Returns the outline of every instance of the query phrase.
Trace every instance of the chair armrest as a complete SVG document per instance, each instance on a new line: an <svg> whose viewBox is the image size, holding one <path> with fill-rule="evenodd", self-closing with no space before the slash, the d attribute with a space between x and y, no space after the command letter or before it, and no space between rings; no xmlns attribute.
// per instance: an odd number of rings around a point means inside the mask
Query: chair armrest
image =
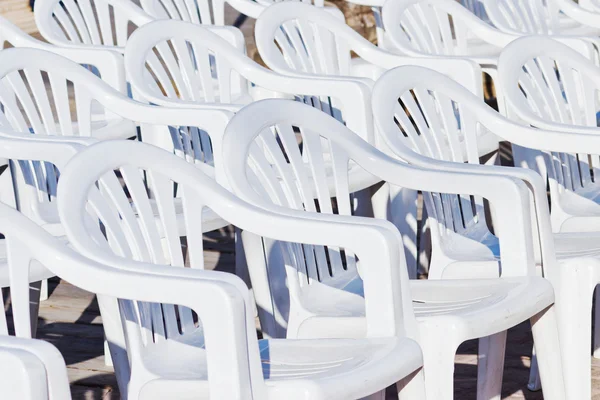
<svg viewBox="0 0 600 400"><path fill-rule="evenodd" d="M44 161L53 163L60 171L73 156L84 148L98 142L98 140L90 137L68 137L37 135L26 133L21 133L0 131L0 158L23 160L29 160Z"/></svg>

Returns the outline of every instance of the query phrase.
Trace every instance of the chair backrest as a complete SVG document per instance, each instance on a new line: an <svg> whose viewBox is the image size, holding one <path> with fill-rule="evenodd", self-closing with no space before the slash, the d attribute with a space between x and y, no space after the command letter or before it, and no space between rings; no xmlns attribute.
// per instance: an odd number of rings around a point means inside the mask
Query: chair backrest
<svg viewBox="0 0 600 400"><path fill-rule="evenodd" d="M210 30L200 26L179 21L162 20L151 23L138 29L131 37L126 47L125 58L130 81L136 92L147 101L158 104L173 102L192 104L203 103L219 103L232 104L241 97L248 96L248 82L236 70L236 57L244 57L245 47L243 34L238 29L231 27L214 27Z"/></svg>
<svg viewBox="0 0 600 400"><path fill-rule="evenodd" d="M349 186L353 173L364 168L368 173L375 173L379 156L385 156L332 117L302 103L285 100L264 100L247 106L234 117L228 126L224 139L224 151L230 155L226 170L234 192L243 199L254 204L325 214L352 215L352 197ZM289 311L289 301L297 301L304 287L315 284L325 284L344 290L344 285L358 276L357 260L351 249L332 247L293 244L263 238L264 250L257 258L247 252L248 261L251 268L262 268L268 271L268 284L276 313L283 318L279 322L285 328ZM403 247L399 270L403 287L408 277ZM251 237L244 236L244 245L258 245Z"/></svg>
<svg viewBox="0 0 600 400"><path fill-rule="evenodd" d="M485 36L492 44L500 39L505 40L502 33L497 31L456 1L436 0L387 0L382 11L382 16L386 33L397 48L406 54L419 54L457 56L465 56L472 55L485 56L485 53L479 54L475 53L469 43L474 34L474 30L486 32ZM487 50L498 53L496 49Z"/></svg>
<svg viewBox="0 0 600 400"><path fill-rule="evenodd" d="M475 14L479 18L484 21L489 23L490 21L486 11L484 1L482 0L460 0L460 3L466 8Z"/></svg>
<svg viewBox="0 0 600 400"><path fill-rule="evenodd" d="M478 118L477 110L487 106L477 97L466 89L443 75L428 69L416 67L401 67L383 75L374 87L374 115L378 132L385 140L401 145L394 148L403 148L429 158L446 161L479 164L478 138L486 132L486 127ZM439 223L439 233L442 237L450 231L460 233L479 224L486 229L486 217L484 212L482 199L467 195L455 195L436 193L427 193L424 198L429 215ZM459 94L464 101L457 100L454 94Z"/></svg>
<svg viewBox="0 0 600 400"><path fill-rule="evenodd" d="M257 46L262 57L270 68L279 71L292 69L299 72L314 73L328 75L339 75L350 76L350 66L352 43L358 40L365 40L361 36L344 23L344 16L339 10L331 8L326 11L298 2L283 2L265 10L257 20L255 31Z"/></svg>
<svg viewBox="0 0 600 400"><path fill-rule="evenodd" d="M104 92L118 93L91 72L65 58L40 50L21 48L14 48L0 52L0 115L0 127L12 131L45 135L90 136L93 131L111 129L111 121L116 117L96 101ZM26 194L22 193L18 194L22 209L35 210L34 214L43 215L52 215L52 204L55 199L56 180L58 175L54 167L46 163L35 163L31 165L20 163L18 168L13 170L17 190L24 189L28 191L34 189L35 193Z"/></svg>
<svg viewBox="0 0 600 400"><path fill-rule="evenodd" d="M77 179L78 191L73 206L77 208L74 213L79 216L89 240L81 241L89 246L82 250L84 254L96 259L101 258L106 251L124 258L147 263L204 269L202 214L205 207L209 207L220 197L216 182L189 164L194 176L203 176L196 181L211 180L201 191L192 189L187 182L179 180L173 171L182 166L166 151L138 143L125 141L114 147L111 155L100 161L71 179ZM174 305L158 304L121 300L120 304L131 359L141 356L142 348L197 330L192 310ZM175 199L173 191L174 182L178 187L181 196ZM139 152L137 145L148 148L145 152ZM186 236L185 246L182 246L181 236ZM71 181L70 188L75 184Z"/></svg>
<svg viewBox="0 0 600 400"><path fill-rule="evenodd" d="M509 46L501 56L499 66L499 76L510 106L510 112L527 124L540 128L555 130L567 129L574 126L591 128L595 135L598 126L597 113L600 108L599 99L600 80L598 76L600 70L591 61L572 49L547 37L537 36L518 40ZM560 189L575 190L596 181L600 170L600 159L597 155L579 154L551 153L547 162L548 174L551 179L551 189Z"/></svg>
<svg viewBox="0 0 600 400"><path fill-rule="evenodd" d="M59 351L51 344L40 340L19 338L8 336L0 336L0 371L3 383L0 393L0 397L8 399L39 400L70 400L71 396L65 362Z"/></svg>
<svg viewBox="0 0 600 400"><path fill-rule="evenodd" d="M142 0L139 2L144 10L157 19L169 19L186 21L197 24L212 25L225 25L224 14L224 7L225 1L220 0Z"/></svg>
<svg viewBox="0 0 600 400"><path fill-rule="evenodd" d="M559 30L559 14L560 10L555 0L483 0L488 15L496 27L507 32L533 34L557 34Z"/></svg>
<svg viewBox="0 0 600 400"><path fill-rule="evenodd" d="M137 27L149 22L153 19L132 1L114 0L37 0L35 6L35 17L38 28L46 40L57 45L87 45L102 46L114 48L123 48L131 32Z"/></svg>

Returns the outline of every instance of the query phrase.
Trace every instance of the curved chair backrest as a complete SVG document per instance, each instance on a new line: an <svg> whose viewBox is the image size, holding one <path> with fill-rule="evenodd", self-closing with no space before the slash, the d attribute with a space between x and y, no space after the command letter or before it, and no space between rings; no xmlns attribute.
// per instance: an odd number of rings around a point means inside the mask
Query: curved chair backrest
<svg viewBox="0 0 600 400"><path fill-rule="evenodd" d="M0 397L7 399L40 400L70 400L71 396L65 362L59 351L51 344L40 340L19 338L10 336L0 336L0 372L4 383L0 389Z"/></svg>
<svg viewBox="0 0 600 400"><path fill-rule="evenodd" d="M349 185L352 175L364 169L372 173L383 166L378 164L378 156L385 156L332 117L302 103L284 100L264 100L247 106L234 116L227 129L224 139L224 150L231 156L226 166L228 181L236 194L251 203L267 207L275 206L279 208L348 216L352 214L352 198ZM273 300L274 314L282 316L283 320L277 322L285 327L289 310L289 302L296 302L305 286L321 284L330 285L343 290L345 282L349 282L357 276L357 261L352 249L320 246L291 244L263 238L264 252L246 252L250 266L268 271L268 289ZM406 289L409 282L403 247L399 269L401 289ZM248 235L244 237L244 246L261 246ZM287 281L287 285L280 284Z"/></svg>
<svg viewBox="0 0 600 400"><path fill-rule="evenodd" d="M582 55L566 46L547 37L536 36L521 39L510 45L500 57L499 72L503 90L506 92L511 112L526 123L539 128L567 131L574 126L590 129L590 134L596 134L598 130L597 114L599 109L597 98L600 87L599 68ZM547 164L553 190L576 190L594 182L600 171L600 159L597 155L579 154L552 153Z"/></svg>
<svg viewBox="0 0 600 400"><path fill-rule="evenodd" d="M290 70L301 72L331 75L350 75L350 63L352 47L358 42L367 41L351 28L345 24L343 14L337 9L324 10L298 2L282 2L264 11L256 22L255 35L258 49L265 63L272 69L279 72Z"/></svg>
<svg viewBox="0 0 600 400"><path fill-rule="evenodd" d="M386 141L395 144L394 148L406 149L407 160L411 160L411 151L426 157L453 162L479 164L478 137L486 133L486 124L478 120L479 110L487 107L483 101L463 87L443 75L428 69L416 67L401 67L384 74L376 84L374 91L373 109L378 131ZM443 237L448 231L462 233L466 230L473 230L477 224L484 232L488 230L482 199L476 197L435 193L427 193L425 197L426 206L429 213L439 224L438 234Z"/></svg>
<svg viewBox="0 0 600 400"><path fill-rule="evenodd" d="M495 26L504 31L522 34L554 34L559 33L559 14L560 10L555 0L483 0L488 15Z"/></svg>
<svg viewBox="0 0 600 400"><path fill-rule="evenodd" d="M116 49L124 47L131 31L137 27L149 22L153 19L132 1L124 0L37 0L35 6L35 17L38 28L46 40L57 45L85 45L102 46Z"/></svg>
<svg viewBox="0 0 600 400"><path fill-rule="evenodd" d="M461 0L460 2L463 6L469 10L479 18L484 21L489 23L490 21L486 11L484 1L482 0Z"/></svg>
<svg viewBox="0 0 600 400"><path fill-rule="evenodd" d="M91 72L67 59L41 50L18 48L0 51L0 100L0 127L12 131L46 135L81 136L90 136L94 128L111 129L110 121L115 117L113 113L107 111L95 100L105 92L118 93ZM27 194L19 192L20 209L34 211L25 213L31 217L35 215L54 215L50 210L56 195L57 170L50 163L35 163L30 164L18 163L18 169L13 169L16 188L34 192ZM135 134L133 123L130 130Z"/></svg>
<svg viewBox="0 0 600 400"><path fill-rule="evenodd" d="M186 264L192 268L204 269L202 216L203 208L212 206L219 196L215 193L216 182L192 166L184 167L166 151L151 147L141 153L134 142L123 142L112 146L112 152L101 160L89 158L80 172L67 183L75 221L85 223L77 229L88 237L79 241L85 249L84 254L95 259L102 258L107 251L124 258L143 262L184 268ZM166 339L192 332L196 328L191 310L172 305L128 302L123 300L121 304L132 361L142 353L142 349ZM182 171L193 171L194 176L198 175L197 184L202 183L202 190L194 190L186 181L180 181L174 173L178 168ZM182 251L180 224L178 218L184 220L187 254ZM181 197L177 200L173 195L173 183L177 184Z"/></svg>
<svg viewBox="0 0 600 400"><path fill-rule="evenodd" d="M185 0L181 1L173 0L141 0L140 3L143 9L151 15L158 19L169 19L186 21L197 24L212 25L225 25L224 14L224 7L225 1L221 0Z"/></svg>
<svg viewBox="0 0 600 400"><path fill-rule="evenodd" d="M125 60L130 81L137 92L147 101L158 104L165 103L165 100L191 104L204 103L219 103L232 104L241 97L248 97L248 83L236 70L236 58L244 57L245 47L243 35L238 29L231 27L213 27L209 30L197 25L176 21L163 20L154 22L140 28L131 36L125 51Z"/></svg>
<svg viewBox="0 0 600 400"><path fill-rule="evenodd" d="M192 271L203 268L202 210L208 208L245 231L293 243L302 238L301 243L350 243L366 260L371 257L356 235L360 232L371 232L366 224L330 221L303 215L290 216L243 202L196 167L154 146L130 141L105 141L89 148L71 161L65 170L59 188L62 194L59 205L65 228L73 246L85 256L91 259L116 265L121 261L133 260L151 270L150 264L171 265L176 275L187 263ZM245 371L254 377L255 384L263 380L249 297L245 289L244 305L238 300L229 312L241 312L246 321L231 323L232 318L217 312L198 314L199 325L205 329L207 350L209 378L214 374L216 384L223 386L220 391L236 389L238 374ZM166 338L175 339L195 331L200 341L202 335L191 311L174 303L161 304L120 299L120 311L127 339L128 356L134 366L147 351L162 344ZM412 314L411 302L405 303L399 298L397 264L385 265L390 258L395 262L400 251L391 240L389 253L380 260L383 271L392 270L393 281L368 288L369 292L378 290L381 301L367 304L367 332L381 336L401 336L406 321ZM236 354L235 365L228 365L235 353L222 345L220 350L227 354L211 353L211 347L218 350L219 341L214 336L216 332L226 337L242 337L240 344L249 349L243 354ZM188 259L184 259L176 215L176 210L186 227ZM335 227L348 226L344 237L324 239L328 223ZM183 194L180 206L173 199L170 182L176 182ZM219 365L213 365L221 356L226 360ZM325 229L315 234L310 227ZM212 304L205 304L206 311L213 309ZM156 201L156 213L152 209L152 200ZM383 230L391 227L371 224ZM216 282L220 275L230 275L214 272ZM265 398L255 391L255 398ZM197 293L203 300L208 298L201 293ZM113 322L119 321L119 317L108 319ZM296 253L288 253L291 261ZM231 383L230 374L237 380ZM219 331L219 325L227 324ZM380 248L377 253L386 253ZM214 337L209 341L211 331Z"/></svg>
<svg viewBox="0 0 600 400"><path fill-rule="evenodd" d="M420 54L458 56L485 56L489 54L475 52L469 42L475 35L489 43L499 47L512 39L507 35L490 26L456 1L436 0L387 0L383 7L382 16L385 29L391 40L398 49L404 53L416 55ZM497 53L497 49L492 50Z"/></svg>
<svg viewBox="0 0 600 400"><path fill-rule="evenodd" d="M229 3L232 7L243 14L256 19L262 10L278 1L275 0L258 0L255 4L250 0L152 0L141 0L140 2L145 11L151 15L159 19L170 19L181 20L198 24L204 24L225 25L225 3ZM324 0L296 0L322 7L324 6Z"/></svg>

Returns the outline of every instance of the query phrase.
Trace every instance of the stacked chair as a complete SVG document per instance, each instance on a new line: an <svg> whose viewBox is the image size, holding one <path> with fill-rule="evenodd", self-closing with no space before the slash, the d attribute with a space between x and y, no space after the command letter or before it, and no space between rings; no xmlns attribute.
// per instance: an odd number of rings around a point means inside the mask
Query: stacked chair
<svg viewBox="0 0 600 400"><path fill-rule="evenodd" d="M0 398L70 400L66 364L56 348L36 338L41 282L55 275L97 296L107 344L106 355L113 366L122 399L362 399L447 400L454 396L454 362L458 347L467 340L479 340L476 399L500 399L508 330L529 320L534 344L529 386L551 400L591 399L591 353L600 357L599 301L594 309L595 288L600 282L600 0L418 0L356 1L374 9L378 43L373 45L347 25L340 10L321 1L209 0L36 0L35 20L45 41L34 39L0 17L0 44L14 47L0 50L0 159L9 166L0 176L0 290L10 289L11 311L0 312ZM236 229L236 274L205 269L205 233L231 225ZM247 57L244 33L225 22L226 6L255 20L255 41L264 66ZM426 224L432 233L426 276L417 277L419 234ZM485 104L483 72L493 77L498 108ZM500 165L499 143L512 145L514 166Z"/></svg>

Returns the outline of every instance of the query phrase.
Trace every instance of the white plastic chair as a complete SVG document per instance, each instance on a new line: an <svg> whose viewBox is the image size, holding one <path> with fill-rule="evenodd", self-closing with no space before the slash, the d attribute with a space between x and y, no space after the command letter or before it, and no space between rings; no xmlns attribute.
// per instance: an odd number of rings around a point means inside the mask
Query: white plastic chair
<svg viewBox="0 0 600 400"><path fill-rule="evenodd" d="M535 275L526 187L512 178L436 171L410 166L390 158L362 140L337 121L305 105L283 100L265 100L247 106L233 117L224 137L224 151L231 156L226 164L227 179L235 194L252 203L270 209L275 205L282 215L296 215L299 210L310 216L317 212L326 218L331 214L350 215L347 176L348 164L354 164L385 181L415 190L432 190L448 193L470 193L488 198L495 205L504 242L501 246L503 264L502 279L441 281L407 280L406 264L402 256L397 265L402 284L411 292L418 328L418 340L423 350L427 398L452 399L454 358L457 346L465 340L495 335L528 318L532 318L546 398L565 398L554 316L552 287L549 282ZM373 289L360 277L373 271L374 265L364 263L360 256L358 265L353 252L343 247L294 246L292 259L282 255L288 244L270 240L263 252L258 237L244 231L243 238L262 327L282 330L289 337L360 337L365 330L364 312L371 307L364 297ZM491 343L487 360L489 376L481 382L481 392L485 395L499 389L498 364L503 357L503 347ZM332 160L337 180L328 184L323 166L324 160ZM378 220L385 227L390 222ZM366 219L354 216L358 222Z"/></svg>
<svg viewBox="0 0 600 400"><path fill-rule="evenodd" d="M99 51L88 49L74 49L51 45L36 39L21 30L5 18L0 17L0 49L2 49L8 44L14 47L20 47L33 48L48 51L65 57L79 64L86 66L91 69L107 83L117 90L124 92L126 88L125 85L125 78L122 58L118 56L115 52L107 50Z"/></svg>
<svg viewBox="0 0 600 400"><path fill-rule="evenodd" d="M157 19L170 19L187 21L195 24L212 25L225 25L225 4L228 4L240 13L250 17L256 19L264 9L274 2L267 0L254 1L250 0L153 0L141 0L140 3L144 10ZM323 0L315 0L315 5L323 6Z"/></svg>
<svg viewBox="0 0 600 400"><path fill-rule="evenodd" d="M51 344L40 340L19 338L8 336L0 336L0 397L7 399L38 400L71 400L71 395L65 362L59 351Z"/></svg>
<svg viewBox="0 0 600 400"><path fill-rule="evenodd" d="M456 59L451 60L441 58L431 59L400 56L381 49L373 45L344 23L343 16L339 18L329 12L297 2L284 2L270 7L261 14L256 25L256 43L263 60L272 69L289 77L316 78L327 77L346 80L361 77L367 77L369 86L387 69L402 65L417 65L426 66L446 73L483 96L480 69L471 61ZM372 213L379 218L390 218L402 233L407 252L407 259L411 279L417 276L417 206L417 191L384 185L375 192L371 200ZM498 150L498 142L495 136L489 135L481 140L481 156ZM316 103L335 106L340 100L331 95L329 98L316 98ZM360 133L355 125L346 124L351 130ZM307 98L304 103L315 104L315 99ZM351 51L355 52L361 58L351 58ZM367 140L373 144L380 142L376 138ZM329 113L339 119L335 113Z"/></svg>
<svg viewBox="0 0 600 400"><path fill-rule="evenodd" d="M589 134L599 134L597 114L600 109L597 103L597 92L600 88L600 80L595 77L600 70L588 60L565 46L548 38L538 36L519 40L507 47L501 56L501 83L507 95L511 113L525 124L548 130ZM600 189L595 177L599 162L598 156L585 154L567 154L551 153L546 161L548 167L541 170L542 174L549 175L549 184L552 203L551 214L553 230L559 232L600 231L600 204L597 199ZM527 157L531 162L537 154L533 153Z"/></svg>
<svg viewBox="0 0 600 400"><path fill-rule="evenodd" d="M598 233L565 233L553 234L549 215L545 179L534 171L527 169L477 165L479 161L473 155L477 130L489 129L513 144L546 152L575 153L592 149L600 144L600 137L580 132L562 132L539 130L514 123L500 115L457 83L434 71L418 68L404 67L388 72L375 85L373 106L377 127L389 146L399 158L416 165L425 166L443 171L458 171L514 177L527 182L535 209L533 224L537 229L535 240L536 264L541 266L545 277L551 280L556 292L556 304L567 391L569 398L590 398L591 383L589 354L591 330L591 313L593 289L598 281L597 271L600 266L600 249L597 244L600 237ZM438 227L436 232L438 246L432 246L441 257L431 265L430 277L454 278L467 276L480 277L504 272L505 264L501 256L502 244L497 241L497 235L505 234L504 227L498 226L494 218L494 236L488 231L480 199L463 197L447 198L431 195L427 205ZM543 163L544 159L538 156L537 163ZM408 114L415 122L414 126L408 119ZM491 204L492 215L498 216Z"/></svg>
<svg viewBox="0 0 600 400"><path fill-rule="evenodd" d="M132 1L123 0L37 0L35 6L34 13L36 24L42 36L51 43L56 45L81 49L90 48L101 48L122 51L132 30L154 19Z"/></svg>
<svg viewBox="0 0 600 400"><path fill-rule="evenodd" d="M386 0L382 10L382 15L386 36L396 49L403 54L414 56L442 55L470 59L480 64L484 72L488 74L495 83L497 79L497 65L499 53L507 44L523 35L519 32L504 32L484 22L456 1L444 0ZM595 51L589 38L569 37L556 36L557 38L590 57L595 56ZM503 92L495 85L498 108L503 114L506 108Z"/></svg>
<svg viewBox="0 0 600 400"><path fill-rule="evenodd" d="M530 0L526 1L512 0L483 0L486 11L490 19L497 28L507 32L532 34L589 36L593 40L600 34L600 14L591 1L582 0L578 3L573 0Z"/></svg>
<svg viewBox="0 0 600 400"><path fill-rule="evenodd" d="M106 333L113 346L126 346L131 366L131 378L125 392L132 398L222 398L343 399L367 396L411 375L423 364L417 344L406 338L413 317L401 300L406 292L397 276L400 251L394 231L378 223L355 221L342 217L283 216L242 202L198 168L156 147L128 141L111 141L92 146L71 161L63 172L59 186L60 214L72 245L84 255L95 261L117 266L134 265L161 276L162 285L146 285L144 278L127 284L143 288L144 297L119 295L119 308L113 298L98 297ZM370 299L367 315L367 332L362 339L280 340L257 341L249 296L244 284L230 274L204 271L201 212L208 208L245 231L290 242L347 247L378 269L365 273ZM182 193L190 268L185 268L175 216L175 204L170 190L171 182L176 182ZM160 224L154 223L149 194L158 201ZM188 301L160 295L187 292ZM175 277L189 288L170 285ZM200 325L195 324L190 306L194 306ZM115 363L119 375L128 367ZM156 268L153 264L172 266L169 270ZM127 342L117 336L122 328Z"/></svg>

